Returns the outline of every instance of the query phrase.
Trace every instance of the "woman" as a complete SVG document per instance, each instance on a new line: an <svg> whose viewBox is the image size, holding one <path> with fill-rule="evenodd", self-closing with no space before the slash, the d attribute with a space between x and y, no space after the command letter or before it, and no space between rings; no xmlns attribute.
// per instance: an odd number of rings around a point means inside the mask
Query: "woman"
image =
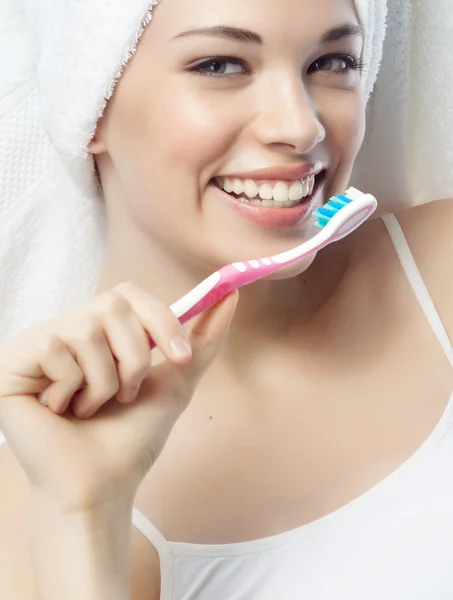
<svg viewBox="0 0 453 600"><path fill-rule="evenodd" d="M445 275L453 258L446 247L453 218L452 205L444 203L409 211L398 218L439 312L419 279L398 223L392 218L371 220L352 236L277 277L242 290L239 304L233 296L184 331L167 306L224 263L271 254L296 246L312 233L300 210L302 192L318 203L345 189L364 135L366 100L379 50L369 56L371 33L364 9L349 0L259 0L161 1L92 136L91 121L70 121L78 105L58 89L45 105L50 133L77 190L80 205L92 179L85 178L84 140L95 159L108 219L105 257L94 300L25 331L2 347L0 359L0 423L8 442L1 455L1 491L2 598L172 599L379 598L449 598L452 587L451 444L453 352L446 333L452 330L451 291ZM94 5L76 15L79 38L60 24L56 30L72 42L63 46L62 75L67 90L76 89L78 67L88 55L81 35L96 13ZM298 187L300 198L284 208L249 206L237 198L255 184L262 195ZM92 105L92 119L103 107L89 87L85 103ZM159 345L150 370L148 335ZM47 45L41 53L51 65L56 46ZM100 37L112 23L106 10ZM129 552L132 556L132 587L129 591ZM76 222L61 223L77 235Z"/></svg>

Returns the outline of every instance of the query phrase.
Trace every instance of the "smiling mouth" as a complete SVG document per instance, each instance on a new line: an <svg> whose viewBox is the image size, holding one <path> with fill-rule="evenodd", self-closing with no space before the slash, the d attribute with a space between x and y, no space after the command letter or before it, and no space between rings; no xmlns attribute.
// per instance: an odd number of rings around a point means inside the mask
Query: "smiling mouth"
<svg viewBox="0 0 453 600"><path fill-rule="evenodd" d="M311 200L325 176L325 169L316 175L311 175L303 179L293 180L261 180L219 177L212 180L213 185L239 201L249 205L260 206L268 208L289 208L297 206Z"/></svg>

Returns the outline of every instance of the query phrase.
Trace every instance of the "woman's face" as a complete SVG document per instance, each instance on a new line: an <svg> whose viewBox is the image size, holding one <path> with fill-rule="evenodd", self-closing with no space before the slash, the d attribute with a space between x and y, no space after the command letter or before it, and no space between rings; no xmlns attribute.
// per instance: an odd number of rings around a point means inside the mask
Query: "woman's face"
<svg viewBox="0 0 453 600"><path fill-rule="evenodd" d="M364 105L360 63L363 40L352 0L161 0L137 50L121 79L90 149L96 154L111 219L126 220L160 252L184 263L206 268L281 252L304 241L313 232L311 214L315 208L346 188L364 133Z"/></svg>

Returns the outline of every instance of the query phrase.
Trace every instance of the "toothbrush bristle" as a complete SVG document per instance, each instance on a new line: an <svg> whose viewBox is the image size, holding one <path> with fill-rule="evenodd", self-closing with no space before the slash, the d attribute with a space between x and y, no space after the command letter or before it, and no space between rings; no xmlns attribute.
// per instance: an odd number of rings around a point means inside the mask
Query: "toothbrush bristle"
<svg viewBox="0 0 453 600"><path fill-rule="evenodd" d="M324 228L329 222L332 218L336 214L345 206L351 203L353 200L346 195L337 195L339 196L332 197L324 206L317 209L313 214L317 219L314 225L320 228Z"/></svg>

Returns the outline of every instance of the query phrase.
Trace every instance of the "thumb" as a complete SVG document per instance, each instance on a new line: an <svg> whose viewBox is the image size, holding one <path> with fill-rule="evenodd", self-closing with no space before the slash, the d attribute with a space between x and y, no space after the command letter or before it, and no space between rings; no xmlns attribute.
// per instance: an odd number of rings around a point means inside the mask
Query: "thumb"
<svg viewBox="0 0 453 600"><path fill-rule="evenodd" d="M178 366L178 370L187 370L189 377L193 377L197 381L199 380L214 359L225 340L229 331L239 298L239 292L236 290L214 306L200 315L195 321L188 333L193 352L192 358L188 364Z"/></svg>

